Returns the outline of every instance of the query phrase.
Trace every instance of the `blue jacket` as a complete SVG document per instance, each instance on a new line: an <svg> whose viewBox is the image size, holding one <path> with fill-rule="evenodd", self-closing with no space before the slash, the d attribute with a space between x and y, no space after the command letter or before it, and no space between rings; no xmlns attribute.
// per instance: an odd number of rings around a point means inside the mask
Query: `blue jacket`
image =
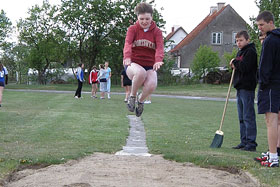
<svg viewBox="0 0 280 187"><path fill-rule="evenodd" d="M262 90L267 88L280 90L280 28L272 30L272 31L267 33L267 36L264 41L262 45L262 50L260 60L259 75L259 79L260 89Z"/></svg>
<svg viewBox="0 0 280 187"><path fill-rule="evenodd" d="M84 80L84 73L81 67L78 67L77 74L77 80L79 80L81 82L85 81Z"/></svg>

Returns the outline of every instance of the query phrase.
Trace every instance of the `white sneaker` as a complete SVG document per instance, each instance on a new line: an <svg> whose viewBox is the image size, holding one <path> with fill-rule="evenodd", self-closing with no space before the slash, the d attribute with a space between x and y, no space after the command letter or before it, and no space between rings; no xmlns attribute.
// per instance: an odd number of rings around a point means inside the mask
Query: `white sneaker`
<svg viewBox="0 0 280 187"><path fill-rule="evenodd" d="M79 99L78 96L74 96L75 99Z"/></svg>
<svg viewBox="0 0 280 187"><path fill-rule="evenodd" d="M149 100L145 100L144 103L147 104L151 104L151 101Z"/></svg>

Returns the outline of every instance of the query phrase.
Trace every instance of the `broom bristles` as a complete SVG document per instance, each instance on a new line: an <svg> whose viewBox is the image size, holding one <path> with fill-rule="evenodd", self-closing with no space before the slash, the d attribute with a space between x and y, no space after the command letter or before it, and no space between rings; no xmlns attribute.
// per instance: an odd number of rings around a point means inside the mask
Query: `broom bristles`
<svg viewBox="0 0 280 187"><path fill-rule="evenodd" d="M212 144L209 146L212 148L220 148L223 142L223 135L216 133L213 140Z"/></svg>

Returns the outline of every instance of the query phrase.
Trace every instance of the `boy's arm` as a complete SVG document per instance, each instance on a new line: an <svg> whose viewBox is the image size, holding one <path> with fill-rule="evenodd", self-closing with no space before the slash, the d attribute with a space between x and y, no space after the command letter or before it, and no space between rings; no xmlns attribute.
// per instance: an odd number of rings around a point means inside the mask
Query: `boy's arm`
<svg viewBox="0 0 280 187"><path fill-rule="evenodd" d="M252 71L257 64L257 53L253 50L249 49L251 50L246 51L248 52L244 54L242 60L240 60L234 59L232 62L235 68L241 72L244 73Z"/></svg>
<svg viewBox="0 0 280 187"><path fill-rule="evenodd" d="M127 31L125 42L125 43L123 51L123 60L130 59L131 59L132 49L133 42L135 37L135 32L134 27L130 26Z"/></svg>
<svg viewBox="0 0 280 187"><path fill-rule="evenodd" d="M270 76L273 68L273 59L275 55L276 46L270 41L272 40L265 40L263 44L260 61L259 73L259 77L260 89L264 89L269 83Z"/></svg>
<svg viewBox="0 0 280 187"><path fill-rule="evenodd" d="M158 31L156 33L156 48L155 59L155 63L160 62L162 62L164 57L164 44L163 39L162 32L159 28Z"/></svg>
<svg viewBox="0 0 280 187"><path fill-rule="evenodd" d="M92 70L90 73L89 79L89 83L92 84Z"/></svg>

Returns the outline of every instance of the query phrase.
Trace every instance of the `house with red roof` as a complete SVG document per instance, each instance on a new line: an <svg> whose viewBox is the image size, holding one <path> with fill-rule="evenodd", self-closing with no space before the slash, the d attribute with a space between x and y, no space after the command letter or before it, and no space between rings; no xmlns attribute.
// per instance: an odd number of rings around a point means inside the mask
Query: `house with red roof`
<svg viewBox="0 0 280 187"><path fill-rule="evenodd" d="M166 43L165 53L166 52L167 52L175 48L176 46L177 45L186 37L188 33L183 29L183 27L176 25L175 24L172 28L170 33L165 37Z"/></svg>
<svg viewBox="0 0 280 187"><path fill-rule="evenodd" d="M175 57L178 68L190 68L192 62L195 54L200 46L203 45L211 46L213 51L217 51L221 60L221 65L224 65L228 62L224 62L223 58L224 52L232 53L233 48L237 48L235 40L235 36L239 31L243 30L247 30L247 25L243 18L229 5L225 5L225 3L217 3L217 6L211 7L210 12L201 23L196 26L183 40L171 50L168 52L174 57Z"/></svg>

